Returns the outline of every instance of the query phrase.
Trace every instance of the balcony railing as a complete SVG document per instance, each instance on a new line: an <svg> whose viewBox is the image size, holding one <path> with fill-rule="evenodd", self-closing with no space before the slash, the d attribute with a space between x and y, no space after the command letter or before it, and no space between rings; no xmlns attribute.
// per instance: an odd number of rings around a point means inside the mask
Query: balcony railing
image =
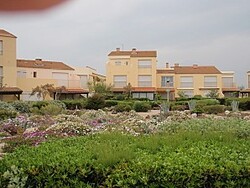
<svg viewBox="0 0 250 188"><path fill-rule="evenodd" d="M88 87L87 81L73 80L57 80L57 85L56 85L57 87L64 86L68 88L82 88L87 89Z"/></svg>

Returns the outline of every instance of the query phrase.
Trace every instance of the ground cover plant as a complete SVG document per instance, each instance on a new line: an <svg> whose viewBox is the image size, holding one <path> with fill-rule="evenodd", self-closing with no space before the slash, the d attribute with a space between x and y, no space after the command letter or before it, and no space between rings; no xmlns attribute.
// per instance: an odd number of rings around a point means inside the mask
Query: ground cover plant
<svg viewBox="0 0 250 188"><path fill-rule="evenodd" d="M173 114L163 119L142 119L135 113L128 112L112 116L103 111L98 111L87 111L77 115L66 115L57 116L54 124L45 131L62 135L61 139L49 139L35 147L21 146L12 153L8 154L0 161L1 187L16 185L27 187L250 187L250 122L241 118L229 117L225 119L207 118L193 119L183 113Z"/></svg>

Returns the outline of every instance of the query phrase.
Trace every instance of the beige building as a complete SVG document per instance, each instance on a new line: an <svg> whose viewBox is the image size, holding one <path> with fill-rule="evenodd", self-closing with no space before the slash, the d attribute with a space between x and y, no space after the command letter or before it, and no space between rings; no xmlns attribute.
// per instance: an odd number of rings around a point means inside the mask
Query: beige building
<svg viewBox="0 0 250 188"><path fill-rule="evenodd" d="M124 87L130 83L132 87L132 96L135 98L148 98L152 100L155 94L159 95L163 98L169 98L173 100L178 97L180 93L184 94L189 97L192 97L196 95L206 96L211 90L216 90L219 94L219 96L230 95L235 92L238 92L234 79L234 72L222 72L214 66L199 66L195 64L191 66L182 66L175 64L171 68L167 62L165 68L157 69L156 51L137 51L135 48L131 51L121 51L119 48L111 52L108 56L107 68L106 75L108 84L112 84L114 88L114 92L124 92L125 88Z"/></svg>
<svg viewBox="0 0 250 188"><path fill-rule="evenodd" d="M114 86L113 89L114 92L120 93L124 92L124 88L130 84L132 87L131 93L134 98L146 98L153 99L156 91L156 72L157 60L156 62L157 52L155 51L140 51L133 49L130 51L122 51L117 47L116 51L112 51L108 56L108 61L106 65L106 83Z"/></svg>
<svg viewBox="0 0 250 188"><path fill-rule="evenodd" d="M64 89L56 94L60 94L60 99L69 98L75 99L81 97L87 97L89 92L88 87L88 82L91 82L95 76L101 77L102 75L98 74L96 70L90 67L77 68L73 68L63 63L64 62L47 61L41 59L37 59L33 60L17 60L17 83L19 87L24 91L21 97L22 100L41 100L35 96L31 96L32 89L38 86L48 84L52 84L56 88L64 87ZM56 96L53 97L56 98Z"/></svg>
<svg viewBox="0 0 250 188"><path fill-rule="evenodd" d="M12 100L19 99L20 95L23 92L17 86L17 80L16 73L17 69L16 64L16 39L17 37L10 33L4 30L0 29L0 100L5 100L7 101Z"/></svg>

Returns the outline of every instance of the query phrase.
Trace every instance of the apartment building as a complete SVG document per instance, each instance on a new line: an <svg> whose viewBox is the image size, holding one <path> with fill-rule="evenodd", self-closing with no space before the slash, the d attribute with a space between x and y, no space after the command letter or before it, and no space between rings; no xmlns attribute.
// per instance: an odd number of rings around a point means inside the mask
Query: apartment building
<svg viewBox="0 0 250 188"><path fill-rule="evenodd" d="M155 51L139 51L134 48L130 51L123 51L118 48L110 53L109 53L108 57L108 61L106 65L106 83L113 85L113 92L117 93L121 93L125 91L125 87L129 85L131 86L131 93L134 98L150 98L152 101L156 92L156 72L157 60L156 62L157 52Z"/></svg>
<svg viewBox="0 0 250 188"><path fill-rule="evenodd" d="M32 89L38 86L48 84L53 84L55 88L59 88L63 86L64 90L60 90L60 99L70 98L75 99L81 97L87 97L89 93L88 82L91 82L96 76L100 79L105 79L105 76L98 74L96 70L90 67L78 67L74 68L69 66L62 62L48 61L40 59L30 60L19 59L17 62L17 83L19 87L24 91L21 97L22 100L41 100L35 96L31 96ZM56 98L56 94L55 92L54 98Z"/></svg>
<svg viewBox="0 0 250 188"><path fill-rule="evenodd" d="M17 69L16 64L16 39L17 37L10 33L4 30L0 29L0 100L4 100L6 101L20 99L20 95L23 91L21 89L17 87L17 80L16 73Z"/></svg>
<svg viewBox="0 0 250 188"><path fill-rule="evenodd" d="M232 95L234 92L238 92L234 79L234 72L226 71L222 72L214 66L200 66L196 64L189 66L181 66L178 64L174 64L174 66L170 66L167 62L165 68L157 68L157 51L139 51L135 49L131 51L121 51L119 48L111 52L108 56L107 68L106 75L108 84L113 84L113 92L123 92L127 84L130 83L132 87L132 96L135 98L148 98L152 100L156 94L160 95L163 99L169 98L173 100L178 97L180 93L184 94L189 97L192 97L196 95L206 96L211 90L216 90L220 97Z"/></svg>

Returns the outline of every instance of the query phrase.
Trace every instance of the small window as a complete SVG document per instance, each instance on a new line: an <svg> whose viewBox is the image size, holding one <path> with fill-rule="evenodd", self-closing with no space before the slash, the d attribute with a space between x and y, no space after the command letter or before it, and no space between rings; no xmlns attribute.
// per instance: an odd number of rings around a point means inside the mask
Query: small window
<svg viewBox="0 0 250 188"><path fill-rule="evenodd" d="M120 66L121 65L121 61L116 61L115 64L116 65Z"/></svg>
<svg viewBox="0 0 250 188"><path fill-rule="evenodd" d="M126 61L126 65L128 65L128 61Z"/></svg>
<svg viewBox="0 0 250 188"><path fill-rule="evenodd" d="M37 76L37 72L33 72L33 78L36 78Z"/></svg>
<svg viewBox="0 0 250 188"><path fill-rule="evenodd" d="M0 55L3 55L3 42L4 41L0 40Z"/></svg>

